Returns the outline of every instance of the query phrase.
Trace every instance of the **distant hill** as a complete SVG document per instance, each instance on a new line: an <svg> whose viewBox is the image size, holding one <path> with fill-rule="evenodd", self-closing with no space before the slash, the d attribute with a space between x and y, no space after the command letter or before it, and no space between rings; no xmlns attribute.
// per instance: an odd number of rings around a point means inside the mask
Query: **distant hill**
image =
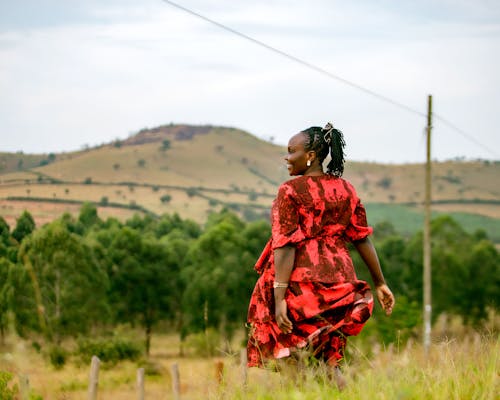
<svg viewBox="0 0 500 400"><path fill-rule="evenodd" d="M209 212L228 206L248 219L266 216L279 184L289 178L284 161L285 148L262 140L246 132L232 128L205 126L175 125L171 124L141 131L125 140L119 140L97 147L75 152L44 155L27 155L20 153L0 153L0 212L12 225L24 207L29 209L39 224L51 220L64 211L76 212L83 201L92 201L101 205L100 213L103 217L114 215L124 219L136 212L144 212L156 215L177 212L183 217L203 222ZM442 162L433 164L433 209L437 211L471 214L500 221L500 162L477 161L473 162ZM424 166L420 164L389 165L358 162L346 162L345 177L353 183L365 204L397 205L419 215L424 193Z"/></svg>

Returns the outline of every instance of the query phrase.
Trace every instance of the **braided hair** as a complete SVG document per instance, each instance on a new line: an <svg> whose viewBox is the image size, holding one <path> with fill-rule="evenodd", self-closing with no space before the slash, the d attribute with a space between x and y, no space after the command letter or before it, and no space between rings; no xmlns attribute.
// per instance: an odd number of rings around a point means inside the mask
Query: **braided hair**
<svg viewBox="0 0 500 400"><path fill-rule="evenodd" d="M306 151L315 151L321 165L330 152L331 160L327 166L327 173L338 177L342 176L344 169L345 155L344 151L345 143L342 131L335 129L331 123L327 123L324 128L318 127L311 127L301 132L306 136L304 147Z"/></svg>

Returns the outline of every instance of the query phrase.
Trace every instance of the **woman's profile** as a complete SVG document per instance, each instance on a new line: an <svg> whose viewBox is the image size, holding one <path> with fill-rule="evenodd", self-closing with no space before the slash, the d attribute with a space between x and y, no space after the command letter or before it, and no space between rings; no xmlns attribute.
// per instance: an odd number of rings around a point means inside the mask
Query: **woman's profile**
<svg viewBox="0 0 500 400"><path fill-rule="evenodd" d="M373 299L369 285L357 278L347 245L352 243L369 269L374 284L376 296L387 315L391 314L395 302L393 294L385 282L375 249L368 237L373 231L367 224L365 210L352 185L341 177L344 169L344 139L342 133L329 123L324 127L311 127L291 137L288 144L288 153L285 158L289 174L295 177L280 186L271 210L272 236L254 267L260 275L251 297L248 314L250 330L248 345L248 366L264 366L270 361L290 358L305 348L336 372L343 356L348 336L358 334L372 313ZM328 154L332 157L325 173L322 165Z"/></svg>

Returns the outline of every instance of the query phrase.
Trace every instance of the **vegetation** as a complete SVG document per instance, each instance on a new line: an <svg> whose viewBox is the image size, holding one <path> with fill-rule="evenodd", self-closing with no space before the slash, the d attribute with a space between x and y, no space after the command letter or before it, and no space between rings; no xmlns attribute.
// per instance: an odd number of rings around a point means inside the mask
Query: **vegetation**
<svg viewBox="0 0 500 400"><path fill-rule="evenodd" d="M103 332L120 323L142 327L144 334L144 350L148 355L153 331L159 323L166 324L184 339L189 335L211 329L216 330L227 343L245 322L247 302L233 299L249 297L257 277L252 268L270 234L270 225L264 221L245 222L232 212L225 210L211 214L203 228L192 221L165 214L160 218L136 215L124 223L112 218L101 220L94 204L85 203L77 219L68 214L35 230L29 211L22 214L11 233L5 221L0 220L0 271L1 283L0 332L6 332L10 311L17 333L24 337L40 335L47 341L58 345L67 338L75 338L87 332ZM443 314L460 317L467 326L480 327L487 318L489 310L497 310L500 306L500 255L484 231L468 233L449 216L440 216L432 221L433 253L433 314L436 319ZM402 237L388 221L376 224L374 239L387 280L394 291L399 304L388 327L376 311L374 319L380 322L373 333L386 343L404 340L415 336L415 327L419 325L422 296L422 232ZM371 280L357 254L352 252L361 279Z"/></svg>
<svg viewBox="0 0 500 400"><path fill-rule="evenodd" d="M302 378L260 370L249 371L249 386L241 388L238 351L242 345L247 304L257 276L252 267L270 234L267 214L277 185L289 177L279 166L283 149L231 128L169 126L145 130L129 139L81 152L33 157L20 154L2 156L0 194L5 212L0 219L0 398L19 397L15 373L29 370L38 394L30 398L84 398L87 386L89 357L96 353L110 369L104 368L100 389L110 398L130 398L137 366L147 366L147 398L162 398L169 389L169 362L180 362L182 386L190 398L314 399L338 397L338 392L319 365L312 363ZM417 165L388 166L350 162L345 171L367 207L370 224L375 225L374 239L387 280L396 294L397 304L391 319L384 316L378 306L361 336L351 339L344 367L349 386L342 394L342 399L387 398L414 399L441 398L493 399L498 390L498 313L500 298L498 189L491 184L498 174L500 163L455 162L434 164L436 188L432 227L433 247L433 346L427 359L423 357L420 345L422 305L422 167ZM214 384L213 361L202 356L225 360L223 385ZM371 280L359 257L353 252L359 278Z"/></svg>
<svg viewBox="0 0 500 400"><path fill-rule="evenodd" d="M17 335L32 341L56 370L72 369L70 361L86 363L92 353L97 353L110 366L125 360L138 362L149 355L150 369L160 375L166 373L150 358L155 355L154 332L166 331L176 336L177 349L171 349L171 356L192 355L217 356L234 354L234 346L239 349L249 297L257 276L252 267L270 234L270 224L261 220L246 222L229 210L212 213L203 226L174 214L158 217L137 214L123 223L114 218L100 219L95 205L88 203L83 205L77 218L67 214L30 232L30 212L25 212L12 230L4 220L0 219L0 326L3 336L13 328ZM476 398L489 398L491 379L497 361L482 348L473 349L486 355L476 367L478 385L450 383L466 373L466 366L456 371L448 369L449 377L438 377L423 360L408 365L412 344L420 335L422 301L422 232L402 236L389 222L380 222L375 227L374 239L387 280L396 294L397 305L391 318L385 317L378 308L360 338L353 339L346 361L346 369L351 386L346 392L346 398L364 398L358 387L368 388L372 394L382 391L401 398L428 398L434 390L450 398L460 398L456 393L465 393ZM493 317L500 307L500 255L484 231L467 232L450 216L439 216L432 221L433 253L433 313L435 324L440 324L444 336L453 332L452 321L460 321L465 332L488 331L494 336L498 333L498 322ZM280 399L294 393L301 398L331 397L336 391L315 366L304 381L282 381L273 392ZM231 393L232 398L268 398L258 384L244 392L233 387ZM449 362L471 362L450 343ZM408 382L417 385L426 377L432 380L422 393L416 394ZM354 251L355 264L360 278L369 280L367 272ZM394 378L393 367L405 364L405 377ZM404 350L381 353L373 343ZM140 333L131 340L123 335L123 329ZM82 384L75 383L72 390L81 390ZM499 344L489 341L492 350Z"/></svg>

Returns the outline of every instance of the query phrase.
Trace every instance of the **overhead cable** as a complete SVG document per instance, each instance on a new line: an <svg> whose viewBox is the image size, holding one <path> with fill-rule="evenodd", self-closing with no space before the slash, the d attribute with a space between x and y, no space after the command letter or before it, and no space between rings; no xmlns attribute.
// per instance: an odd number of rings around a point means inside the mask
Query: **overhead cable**
<svg viewBox="0 0 500 400"><path fill-rule="evenodd" d="M345 79L311 63L278 49L263 42L209 18L192 10L170 0L160 0L170 5L210 23L222 29L238 36L267 49L297 63L324 75L332 79L336 80L361 91L380 100L391 104L419 116L427 118L426 114L422 112L390 98L375 92L360 85ZM434 116L446 125L459 133L466 138L487 151L494 156L498 158L498 155L491 151L490 148L477 141L473 136L468 134L462 130L438 115L434 114Z"/></svg>

